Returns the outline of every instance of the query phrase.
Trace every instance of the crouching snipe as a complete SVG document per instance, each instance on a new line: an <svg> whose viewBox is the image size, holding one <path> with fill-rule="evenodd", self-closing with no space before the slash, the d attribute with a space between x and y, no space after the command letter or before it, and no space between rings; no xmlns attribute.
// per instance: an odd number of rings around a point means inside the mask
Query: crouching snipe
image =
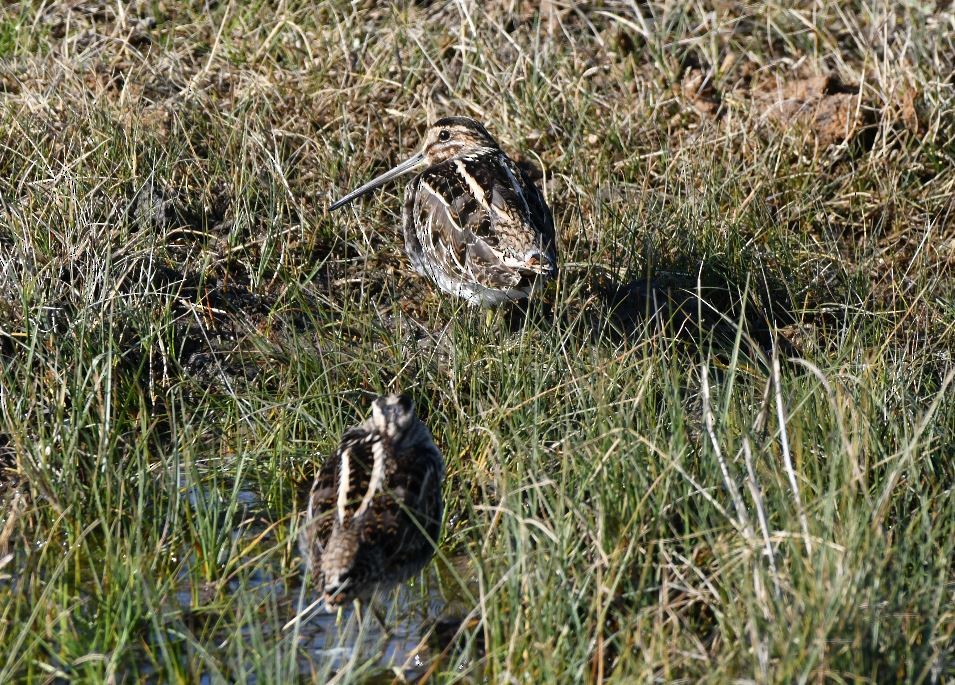
<svg viewBox="0 0 955 685"><path fill-rule="evenodd" d="M345 432L335 453L326 460L316 478L308 499L307 516L299 535L301 553L328 606L369 598L376 588L386 589L411 577L421 570L433 556L441 528L444 463L427 427L416 417L412 401L408 397L391 395L374 400L370 418Z"/></svg>
<svg viewBox="0 0 955 685"><path fill-rule="evenodd" d="M552 215L536 185L502 150L482 125L467 117L450 117L439 120L428 130L421 152L330 205L330 212L406 173L419 172L405 190L403 216L405 247L413 267L420 274L433 280L441 289L477 305L491 306L528 297L542 282L556 274L557 263L555 233Z"/></svg>

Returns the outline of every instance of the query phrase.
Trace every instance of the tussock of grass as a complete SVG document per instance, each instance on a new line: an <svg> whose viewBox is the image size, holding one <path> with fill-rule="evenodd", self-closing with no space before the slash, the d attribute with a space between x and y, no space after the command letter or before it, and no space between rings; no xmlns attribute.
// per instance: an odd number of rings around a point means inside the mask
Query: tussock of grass
<svg viewBox="0 0 955 685"><path fill-rule="evenodd" d="M955 678L955 410L952 361L955 290L953 16L951 8L855 3L607 3L282 3L18 3L0 9L0 503L0 680L283 682L328 677L337 667L303 625L282 631L304 598L293 531L304 486L341 431L364 414L371 393L400 389L412 393L448 461L447 517L440 557L391 614L422 617L424 671L448 681L946 682ZM560 232L561 281L526 313L503 312L492 325L412 275L402 254L394 188L329 217L326 202L410 152L428 120L451 112L479 117L508 150L540 174ZM380 673L379 653L358 650L338 681L365 681Z"/></svg>

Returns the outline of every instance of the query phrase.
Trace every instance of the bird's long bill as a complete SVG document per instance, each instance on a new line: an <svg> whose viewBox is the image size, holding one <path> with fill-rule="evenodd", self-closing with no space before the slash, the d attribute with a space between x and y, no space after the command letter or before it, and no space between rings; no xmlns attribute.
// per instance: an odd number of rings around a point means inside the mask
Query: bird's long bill
<svg viewBox="0 0 955 685"><path fill-rule="evenodd" d="M402 175L419 169L427 164L426 160L423 153L419 153L346 195L328 207L328 211L332 211L345 205L359 197L377 188Z"/></svg>

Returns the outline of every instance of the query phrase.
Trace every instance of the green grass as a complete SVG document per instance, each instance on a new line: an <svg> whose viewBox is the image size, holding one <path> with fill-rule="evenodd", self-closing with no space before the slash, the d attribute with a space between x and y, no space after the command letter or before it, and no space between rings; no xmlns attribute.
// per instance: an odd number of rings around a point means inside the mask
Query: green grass
<svg viewBox="0 0 955 685"><path fill-rule="evenodd" d="M422 641L422 666L405 672L444 682L949 682L955 680L955 222L955 47L953 10L892 3L634 3L606 1L570 8L568 3L345 3L173 3L19 3L0 10L0 682L190 682L391 681L376 642L352 650L356 618L320 618L283 629L315 594L303 585L294 533L304 487L345 428L363 418L373 393L400 390L411 393L448 461L445 528L438 561L385 606ZM397 228L400 187L329 216L328 202L414 150L428 120L451 113L476 116L513 156L539 167L558 228L562 278L518 325L503 312L492 325L411 273ZM646 290L684 303L650 317ZM352 659L345 668L320 648L323 640Z"/></svg>

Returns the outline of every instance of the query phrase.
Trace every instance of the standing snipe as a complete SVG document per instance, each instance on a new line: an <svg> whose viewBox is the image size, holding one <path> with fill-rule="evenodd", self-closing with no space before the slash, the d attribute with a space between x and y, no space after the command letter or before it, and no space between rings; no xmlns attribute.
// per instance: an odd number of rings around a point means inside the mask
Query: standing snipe
<svg viewBox="0 0 955 685"><path fill-rule="evenodd" d="M420 274L431 279L443 290L464 298L472 304L491 306L528 297L538 284L557 273L557 259L553 219L540 191L533 182L504 152L481 124L467 117L449 117L438 120L428 131L421 152L345 196L329 207L330 212L403 174L420 171L405 190L403 214L405 247L413 267Z"/></svg>
<svg viewBox="0 0 955 685"><path fill-rule="evenodd" d="M366 599L379 587L385 589L409 578L422 569L433 556L441 528L444 463L427 427L416 417L413 403L407 396L378 397L372 404L371 416L365 422L346 431L337 450L324 464L315 480L308 500L307 517L298 538L301 553L323 593L326 605L333 606L357 599Z"/></svg>

